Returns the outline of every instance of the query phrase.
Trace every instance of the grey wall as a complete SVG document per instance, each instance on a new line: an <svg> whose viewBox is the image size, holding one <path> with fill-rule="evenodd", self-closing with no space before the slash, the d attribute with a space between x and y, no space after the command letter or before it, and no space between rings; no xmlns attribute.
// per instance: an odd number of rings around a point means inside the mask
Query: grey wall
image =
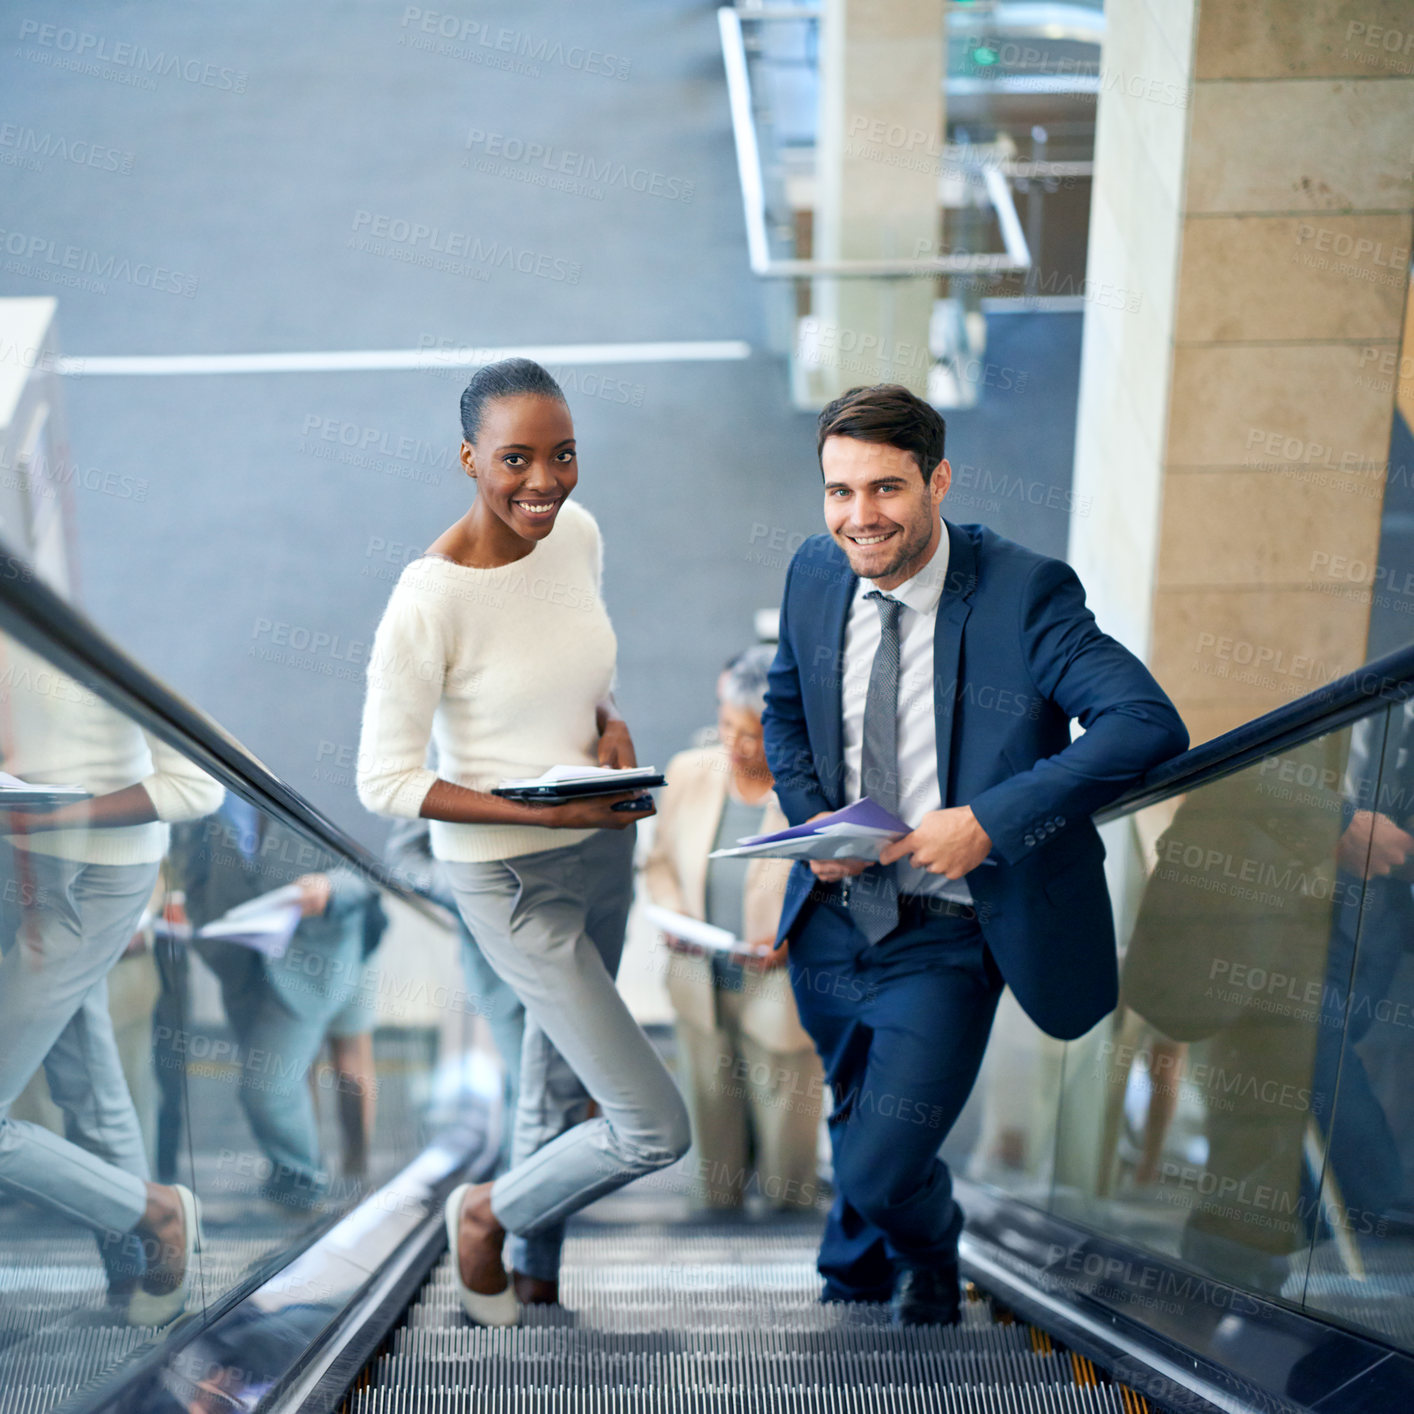
<svg viewBox="0 0 1414 1414"><path fill-rule="evenodd" d="M539 75L416 48L400 3L333 6L98 4L28 6L25 17L59 27L48 40L11 19L0 65L7 105L35 134L115 148L122 172L54 157L4 168L13 230L105 260L148 262L196 280L190 297L110 277L103 292L60 284L46 252L0 273L4 293L59 293L62 346L77 355L411 348L429 339L476 345L727 338L765 345L762 292L749 273L713 6L656 1L463 7L457 18L507 31ZM422 548L466 508L469 486L454 465L461 376L421 372L72 379L66 384L74 460L76 548L84 607L140 659L224 723L294 786L371 844L383 833L353 797L363 653L404 553ZM753 611L776 603L790 545L819 524L812 418L789 411L784 368L762 350L747 362L573 370L566 379L581 446L581 496L605 529L607 596L621 641L621 698L645 759L662 764L712 712L712 682L723 659L751 640ZM982 408L951 420L953 459L1045 484L1068 485L1079 317L1034 315L995 321L1011 365L1029 370L1023 392L990 393ZM549 261L553 279L482 261L460 271L429 269L360 247L359 213L425 225ZM473 129L655 174L672 197L638 192L612 177L594 197L517 179L545 169L521 160L487 173L462 164L487 155ZM952 510L1059 552L1065 542L1065 512L995 486ZM65 69L64 30L178 59L149 89L112 76L154 77L126 62L97 61L106 78ZM594 51L623 78L584 71L580 48ZM319 652L294 652L275 640L318 636ZM375 443L352 456L338 437ZM495 57L472 33L465 52Z"/></svg>

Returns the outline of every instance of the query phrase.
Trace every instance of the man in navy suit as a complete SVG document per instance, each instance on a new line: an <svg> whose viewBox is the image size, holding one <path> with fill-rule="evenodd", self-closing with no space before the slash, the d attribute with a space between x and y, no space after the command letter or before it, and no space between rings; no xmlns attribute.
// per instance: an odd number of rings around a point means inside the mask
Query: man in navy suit
<svg viewBox="0 0 1414 1414"><path fill-rule="evenodd" d="M836 1194L819 1257L825 1300L891 1301L897 1324L949 1323L958 1319L957 1239L963 1222L939 1148L973 1086L1003 985L1045 1031L1068 1040L1088 1030L1116 1004L1115 932L1102 867L1104 850L1090 816L1189 740L1176 710L1141 662L1097 627L1074 571L979 526L951 524L939 514L951 480L941 415L901 386L854 388L821 412L818 436L828 534L806 540L788 570L764 724L768 759L784 811L794 825L868 795L914 827L872 864L860 859L796 864L779 921L801 1017L822 1055L836 1104L830 1122ZM1071 741L1072 718L1085 730Z"/></svg>

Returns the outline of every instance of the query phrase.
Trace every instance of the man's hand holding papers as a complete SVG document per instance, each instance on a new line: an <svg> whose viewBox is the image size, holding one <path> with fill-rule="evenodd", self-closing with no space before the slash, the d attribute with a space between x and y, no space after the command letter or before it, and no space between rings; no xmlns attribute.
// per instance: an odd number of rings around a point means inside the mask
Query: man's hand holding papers
<svg viewBox="0 0 1414 1414"><path fill-rule="evenodd" d="M884 846L909 834L909 825L867 797L840 810L819 815L798 826L770 835L746 838L735 847L714 852L718 856L760 856L807 860L813 872L821 879L832 880L859 874L877 859Z"/></svg>
<svg viewBox="0 0 1414 1414"><path fill-rule="evenodd" d="M308 895L301 881L281 887L236 906L197 931L196 938L237 944L255 950L275 960L283 957L305 912Z"/></svg>
<svg viewBox="0 0 1414 1414"><path fill-rule="evenodd" d="M844 858L846 859L810 860L809 867L816 878L822 882L832 883L851 877L856 877L869 867L871 861L861 858ZM820 812L809 818L808 823L814 823L830 816L833 812Z"/></svg>

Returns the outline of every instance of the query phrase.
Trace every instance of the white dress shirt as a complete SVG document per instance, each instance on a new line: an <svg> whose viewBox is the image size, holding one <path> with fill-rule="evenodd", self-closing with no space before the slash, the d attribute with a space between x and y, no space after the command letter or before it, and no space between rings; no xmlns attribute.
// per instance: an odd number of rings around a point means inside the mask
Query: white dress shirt
<svg viewBox="0 0 1414 1414"><path fill-rule="evenodd" d="M899 617L900 663L897 729L899 795L896 813L914 827L925 813L941 809L935 715L934 644L936 617L949 561L949 542L945 524L936 551L916 575L888 593L905 606ZM881 636L879 604L866 596L877 587L872 580L859 580L846 627L842 689L842 709L846 800L851 803L860 799L864 715L870 674ZM911 866L905 858L893 865L900 893L933 895L971 904L972 897L965 879L955 880Z"/></svg>

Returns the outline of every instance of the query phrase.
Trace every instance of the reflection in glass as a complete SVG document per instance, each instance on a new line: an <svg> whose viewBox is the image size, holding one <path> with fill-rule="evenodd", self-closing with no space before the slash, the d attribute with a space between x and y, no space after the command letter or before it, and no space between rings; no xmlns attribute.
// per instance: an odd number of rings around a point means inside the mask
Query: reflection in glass
<svg viewBox="0 0 1414 1414"><path fill-rule="evenodd" d="M5 772L4 883L0 925L0 1189L13 1203L4 1213L7 1238L37 1262L51 1256L44 1239L79 1227L94 1235L103 1276L93 1295L111 1305L129 1327L164 1325L183 1310L192 1276L197 1211L189 1188L152 1183L146 1146L114 1033L107 977L132 945L155 885L171 821L196 818L216 807L221 789L206 774L105 704L96 695L17 643L0 644L0 744ZM40 1070L62 1118L62 1134L11 1111Z"/></svg>
<svg viewBox="0 0 1414 1414"><path fill-rule="evenodd" d="M1060 1128L1096 1141L1061 1145L1056 1196L1059 1212L1178 1256L1207 1275L1296 1302L1303 1298L1309 1253L1348 1276L1361 1272L1403 1184L1398 1146L1362 1051L1384 1006L1411 930L1411 887L1400 877L1414 844L1387 806L1399 783L1380 771L1383 712L1362 723L1271 757L1182 797L1157 840L1122 965L1122 1005L1112 1020L1068 1048Z"/></svg>
<svg viewBox="0 0 1414 1414"><path fill-rule="evenodd" d="M175 830L168 862L173 922L187 921L195 952L216 976L231 1041L219 1054L236 1064L238 1101L260 1156L244 1164L232 1157L221 1186L233 1192L252 1192L294 1213L318 1209L330 1191L330 1177L323 1161L310 1079L326 1038L332 1049L345 1179L364 1178L376 1094L372 1072L372 1034L376 1003L375 976L369 962L387 923L374 887L291 830L229 792L215 815ZM184 1036L160 1031L155 1037L159 1069L174 1070ZM169 1151L180 1141L164 1126L180 1124L180 1110L166 1111L160 1146ZM172 1004L175 1013L187 1009L179 995Z"/></svg>
<svg viewBox="0 0 1414 1414"><path fill-rule="evenodd" d="M1414 1106L1409 1077L1414 1045L1414 971L1410 966L1414 922L1414 704L1403 704L1355 725L1346 790L1349 823L1342 840L1341 866L1365 883L1361 906L1340 909L1325 997L1317 1062L1319 1088L1335 1095L1328 1123L1330 1157L1325 1167L1316 1212L1315 1242L1304 1293L1307 1305L1373 1329L1410 1347L1414 1340Z"/></svg>
<svg viewBox="0 0 1414 1414"><path fill-rule="evenodd" d="M459 981L451 930L389 899L367 877L217 783L183 756L25 647L0 639L0 768L10 777L0 829L0 1407L41 1412L115 1370L124 1357L228 1292L258 1265L405 1168L443 1125L467 1122L461 1058L485 1000ZM400 930L397 972L380 973L376 951L390 918ZM221 1402L221 1371L197 1379L192 1403Z"/></svg>
<svg viewBox="0 0 1414 1414"><path fill-rule="evenodd" d="M459 952L466 993L477 1014L486 1020L492 1044L501 1064L500 1112L503 1117L515 1116L518 1104L521 1060L526 1020L524 1006L509 986L495 973L461 915L441 863L431 852L430 821L422 817L395 821L385 844L385 863L407 888L438 905L454 923L460 942ZM502 1122L495 1172L502 1172L509 1166L513 1124ZM428 762L435 767L435 756Z"/></svg>

